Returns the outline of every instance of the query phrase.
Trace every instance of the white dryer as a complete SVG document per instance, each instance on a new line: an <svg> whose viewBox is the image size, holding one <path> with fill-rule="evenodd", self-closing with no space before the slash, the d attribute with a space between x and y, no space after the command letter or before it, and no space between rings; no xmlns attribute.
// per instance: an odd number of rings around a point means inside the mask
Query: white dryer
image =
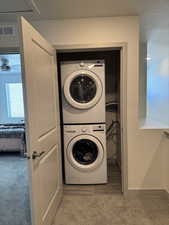
<svg viewBox="0 0 169 225"><path fill-rule="evenodd" d="M94 60L92 61L71 61L65 62L67 61L61 63L61 74L62 96L62 100L63 122L65 124L73 124L96 123L105 123L105 67L104 60Z"/></svg>
<svg viewBox="0 0 169 225"><path fill-rule="evenodd" d="M65 176L65 184L92 184L107 183L107 163L106 140L106 135L105 130L106 128L104 124L96 125L64 125L64 154Z"/></svg>

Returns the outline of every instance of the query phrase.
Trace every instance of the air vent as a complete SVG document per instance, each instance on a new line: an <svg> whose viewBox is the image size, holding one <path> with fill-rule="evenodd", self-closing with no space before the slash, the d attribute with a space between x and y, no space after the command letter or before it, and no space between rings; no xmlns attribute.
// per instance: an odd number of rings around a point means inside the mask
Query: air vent
<svg viewBox="0 0 169 225"><path fill-rule="evenodd" d="M6 36L4 37L9 36L15 36L15 26L11 25L1 25L0 28L0 37L3 37Z"/></svg>

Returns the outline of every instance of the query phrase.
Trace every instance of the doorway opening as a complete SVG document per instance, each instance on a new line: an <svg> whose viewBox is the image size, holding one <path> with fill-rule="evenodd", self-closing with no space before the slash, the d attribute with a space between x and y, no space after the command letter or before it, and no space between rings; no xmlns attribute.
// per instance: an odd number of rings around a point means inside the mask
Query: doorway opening
<svg viewBox="0 0 169 225"><path fill-rule="evenodd" d="M102 184L98 185L95 184L83 186L85 185L64 185L65 192L70 193L70 190L78 190L78 188L81 193L82 190L91 192L95 191L96 193L100 192L111 193L120 193L124 192L124 179L123 166L122 143L121 145L122 139L121 128L123 115L122 117L121 107L122 91L121 89L123 85L121 84L122 76L121 65L122 53L121 48L113 48L106 50L102 49L94 50L93 49L87 50L82 49L82 50L75 51L71 50L67 51L60 51L57 55L58 69L60 88L60 110L61 108L60 116L61 118L62 148L65 152L65 137L63 113L63 104L64 104L62 96L63 89L62 80L62 74L61 67L62 63L70 62L80 62L83 64L86 60L89 61L93 60L100 61L104 60L105 66L105 103L103 106L106 112L106 143L104 147L107 154L106 159L107 166L108 180L106 184ZM63 154L63 168L65 168L65 154ZM64 181L65 179L65 172L64 174Z"/></svg>
<svg viewBox="0 0 169 225"><path fill-rule="evenodd" d="M22 84L20 55L18 51L10 53L7 51L0 54L0 169L1 173L0 180L0 224L17 224L30 225L31 222L30 215L29 197L28 182L27 160L25 157L26 150L25 135L24 112L24 106Z"/></svg>

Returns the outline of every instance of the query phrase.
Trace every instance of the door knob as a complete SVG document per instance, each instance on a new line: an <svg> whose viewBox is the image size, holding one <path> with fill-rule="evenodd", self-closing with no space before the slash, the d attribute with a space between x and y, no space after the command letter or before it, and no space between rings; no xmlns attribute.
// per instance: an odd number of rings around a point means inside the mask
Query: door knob
<svg viewBox="0 0 169 225"><path fill-rule="evenodd" d="M32 159L35 159L40 157L46 152L43 151L39 153L38 154L35 150L32 155Z"/></svg>
<svg viewBox="0 0 169 225"><path fill-rule="evenodd" d="M25 151L24 156L25 158L30 159L30 157L28 153L26 152Z"/></svg>

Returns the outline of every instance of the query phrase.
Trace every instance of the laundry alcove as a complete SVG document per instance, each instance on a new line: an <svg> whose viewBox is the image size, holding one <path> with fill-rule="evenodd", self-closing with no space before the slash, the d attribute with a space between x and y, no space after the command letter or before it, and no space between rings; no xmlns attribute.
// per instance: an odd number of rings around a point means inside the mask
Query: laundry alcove
<svg viewBox="0 0 169 225"><path fill-rule="evenodd" d="M120 81L123 81L122 76L120 79L121 68L121 64L122 52L120 47L115 48L99 49L98 50L94 49L87 50L83 49L76 51L70 50L67 52L60 50L57 53L57 59L58 65L59 77L60 83L61 81L60 75L61 77L60 63L63 61L74 61L78 60L82 62L85 60L93 60L93 59L97 60L104 59L107 65L106 68L105 85L106 83L106 106L105 104L106 112L106 119L107 141L107 158L108 168L109 172L108 179L110 179L110 174L114 175L113 169L110 164L113 162L117 167L117 171L119 171L119 187L117 184L117 188L121 193L122 189L121 184L121 178L123 183L126 178L128 177L124 175L124 170L122 173L122 179L118 168L121 168L121 157L124 157L124 155L121 155L121 138L120 131L121 133L120 124L121 120L123 116L120 113L121 107L120 98L121 100L120 94L120 90L121 86ZM117 180L114 176L113 179L116 183ZM61 113L61 121L63 118L62 111ZM60 93L64 90L60 89ZM62 144L64 141L62 136L62 138ZM122 91L125 93L125 90ZM125 188L126 182L124 186ZM61 95L60 98L61 100ZM62 132L63 134L63 129ZM63 166L64 168L64 163Z"/></svg>

